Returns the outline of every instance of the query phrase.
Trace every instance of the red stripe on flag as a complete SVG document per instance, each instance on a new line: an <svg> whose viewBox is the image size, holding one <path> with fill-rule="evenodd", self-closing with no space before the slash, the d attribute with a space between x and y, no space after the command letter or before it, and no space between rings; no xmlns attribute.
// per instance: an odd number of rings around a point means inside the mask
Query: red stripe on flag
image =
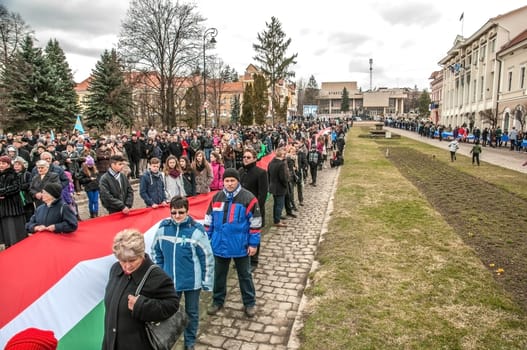
<svg viewBox="0 0 527 350"><path fill-rule="evenodd" d="M125 228L137 228L143 233L162 219L170 216L168 207L156 209L147 208L132 210L128 216L118 213L80 222L76 232L69 234L56 234L44 232L35 234L0 253L0 274L2 281L2 288L0 288L0 328L4 327L7 323L35 301L81 261L99 258L112 254L112 241L116 233ZM202 220L214 192L189 198L190 209L189 214L198 220Z"/></svg>

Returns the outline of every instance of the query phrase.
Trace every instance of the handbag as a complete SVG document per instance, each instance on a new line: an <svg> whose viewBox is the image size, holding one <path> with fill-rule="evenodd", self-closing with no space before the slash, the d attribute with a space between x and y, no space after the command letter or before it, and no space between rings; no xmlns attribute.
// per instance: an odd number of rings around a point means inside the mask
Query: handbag
<svg viewBox="0 0 527 350"><path fill-rule="evenodd" d="M150 344L154 350L171 350L174 345L186 327L189 321L188 317L182 307L180 307L177 312L167 319L162 321L151 321L145 322L145 330ZM142 288L150 273L157 265L151 265L143 277L135 292L135 296L139 295Z"/></svg>

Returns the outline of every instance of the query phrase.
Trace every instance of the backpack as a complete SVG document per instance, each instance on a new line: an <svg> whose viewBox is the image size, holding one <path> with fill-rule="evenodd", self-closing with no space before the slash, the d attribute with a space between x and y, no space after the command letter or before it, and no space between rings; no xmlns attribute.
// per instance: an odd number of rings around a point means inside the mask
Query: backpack
<svg viewBox="0 0 527 350"><path fill-rule="evenodd" d="M313 149L309 151L308 156L308 162L311 164L318 164L319 158L319 154L317 150L315 149Z"/></svg>

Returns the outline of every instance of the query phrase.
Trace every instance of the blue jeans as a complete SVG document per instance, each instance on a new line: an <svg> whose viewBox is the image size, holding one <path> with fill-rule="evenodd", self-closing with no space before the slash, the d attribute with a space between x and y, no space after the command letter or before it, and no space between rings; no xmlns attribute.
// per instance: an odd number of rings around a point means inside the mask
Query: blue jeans
<svg viewBox="0 0 527 350"><path fill-rule="evenodd" d="M88 198L88 202L89 212L92 213L98 213L99 209L99 191L97 190L93 190L91 191L86 191L87 196Z"/></svg>
<svg viewBox="0 0 527 350"><path fill-rule="evenodd" d="M204 148L204 150L205 158L206 158L209 163L210 161L210 157L212 150L212 148Z"/></svg>
<svg viewBox="0 0 527 350"><path fill-rule="evenodd" d="M280 223L281 219L281 217L285 202L285 196L283 195L273 195L273 218L274 224Z"/></svg>
<svg viewBox="0 0 527 350"><path fill-rule="evenodd" d="M224 258L215 256L215 272L214 277L213 300L214 305L224 305L226 295L227 279L231 259L234 260L237 272L240 290L242 295L242 299L244 307L255 306L256 302L255 297L255 290L250 269L251 271L250 257L248 256L237 258Z"/></svg>
<svg viewBox="0 0 527 350"><path fill-rule="evenodd" d="M199 325L199 309L200 295L201 289L187 291L177 292L180 299L182 294L184 294L185 306L185 311L189 319L189 323L184 331L184 342L185 346L193 346L195 343Z"/></svg>

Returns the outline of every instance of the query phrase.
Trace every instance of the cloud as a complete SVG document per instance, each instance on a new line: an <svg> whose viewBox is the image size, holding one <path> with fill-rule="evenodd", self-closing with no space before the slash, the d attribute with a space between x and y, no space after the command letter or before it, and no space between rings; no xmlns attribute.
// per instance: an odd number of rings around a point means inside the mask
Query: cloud
<svg viewBox="0 0 527 350"><path fill-rule="evenodd" d="M441 12L433 6L432 2L427 3L419 2L410 2L400 3L394 2L389 4L385 3L381 6L377 6L378 13L384 21L391 25L400 25L409 26L416 25L422 27L438 22L441 17Z"/></svg>
<svg viewBox="0 0 527 350"><path fill-rule="evenodd" d="M37 32L48 30L60 30L67 31L71 33L84 33L84 35L93 36L103 35L109 32L115 32L119 30L120 22L115 20L116 14L126 14L125 8L126 2L118 1L93 0L86 4L86 2L77 0L4 0L7 8L12 11L18 12L29 26ZM10 9L15 8L16 1L16 11Z"/></svg>

